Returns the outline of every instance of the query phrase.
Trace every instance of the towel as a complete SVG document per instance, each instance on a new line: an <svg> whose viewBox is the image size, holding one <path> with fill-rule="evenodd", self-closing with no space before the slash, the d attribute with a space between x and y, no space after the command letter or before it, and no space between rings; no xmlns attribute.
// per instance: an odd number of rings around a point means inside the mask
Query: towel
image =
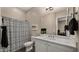
<svg viewBox="0 0 79 59"><path fill-rule="evenodd" d="M72 18L70 22L69 23L69 30L70 34L74 35L75 33L73 32L78 30L78 23L75 18Z"/></svg>
<svg viewBox="0 0 79 59"><path fill-rule="evenodd" d="M2 47L7 48L8 46L8 42L7 31L7 27L5 26L0 27L2 28L2 33L1 44Z"/></svg>

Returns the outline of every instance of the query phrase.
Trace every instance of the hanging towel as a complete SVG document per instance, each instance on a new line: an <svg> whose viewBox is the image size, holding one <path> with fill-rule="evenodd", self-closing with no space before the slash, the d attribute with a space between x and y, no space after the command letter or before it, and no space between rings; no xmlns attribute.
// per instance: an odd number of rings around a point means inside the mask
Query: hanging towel
<svg viewBox="0 0 79 59"><path fill-rule="evenodd" d="M69 30L70 34L74 35L74 31L77 31L78 29L78 23L75 18L72 18L70 22L69 23Z"/></svg>
<svg viewBox="0 0 79 59"><path fill-rule="evenodd" d="M1 42L1 46L7 48L8 46L8 39L7 34L7 30L6 26L2 26L1 29L2 27L2 37Z"/></svg>
<svg viewBox="0 0 79 59"><path fill-rule="evenodd" d="M2 28L2 34L1 45L2 47L7 48L8 46L8 42L7 31L7 27L5 26L0 27Z"/></svg>

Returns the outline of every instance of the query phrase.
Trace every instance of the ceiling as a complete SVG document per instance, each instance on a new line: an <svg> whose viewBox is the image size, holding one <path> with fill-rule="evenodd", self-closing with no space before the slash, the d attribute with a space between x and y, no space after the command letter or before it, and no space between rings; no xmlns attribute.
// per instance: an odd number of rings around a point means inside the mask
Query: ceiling
<svg viewBox="0 0 79 59"><path fill-rule="evenodd" d="M20 9L27 12L27 11L31 9L33 7L17 7Z"/></svg>
<svg viewBox="0 0 79 59"><path fill-rule="evenodd" d="M67 8L65 7L53 7L53 10L51 11L46 11L46 8L48 7L20 7L18 8L26 12L27 12L31 9L33 8L39 11L40 14L43 15L47 14L51 12L58 12L63 10Z"/></svg>
<svg viewBox="0 0 79 59"><path fill-rule="evenodd" d="M53 10L51 11L47 10L46 12L46 7L40 7L39 9L42 14L47 14L51 12L58 12L66 9L66 7L53 7Z"/></svg>
<svg viewBox="0 0 79 59"><path fill-rule="evenodd" d="M25 11L28 11L29 9L33 8L33 7L17 7ZM58 11L67 7L53 7L54 9L53 11ZM44 10L49 7L36 7L36 8L39 8L40 9L41 8L42 10ZM35 7L34 7L35 8Z"/></svg>

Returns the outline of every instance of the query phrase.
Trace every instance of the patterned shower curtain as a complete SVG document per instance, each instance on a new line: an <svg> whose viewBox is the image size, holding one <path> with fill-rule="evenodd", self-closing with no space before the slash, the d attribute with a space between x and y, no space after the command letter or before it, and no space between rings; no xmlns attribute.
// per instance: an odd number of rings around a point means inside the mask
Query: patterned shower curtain
<svg viewBox="0 0 79 59"><path fill-rule="evenodd" d="M4 52L2 51L7 52L13 52L18 50L24 47L24 43L30 40L31 35L29 34L31 34L30 31L30 23L27 21L20 21L16 19L2 16L4 19L4 25L8 26L7 27L7 32L8 40L8 44L9 44L7 48L2 48L1 46L1 42L0 45L0 52ZM0 32L0 34L1 34L1 33ZM1 40L1 39L0 38L0 40Z"/></svg>

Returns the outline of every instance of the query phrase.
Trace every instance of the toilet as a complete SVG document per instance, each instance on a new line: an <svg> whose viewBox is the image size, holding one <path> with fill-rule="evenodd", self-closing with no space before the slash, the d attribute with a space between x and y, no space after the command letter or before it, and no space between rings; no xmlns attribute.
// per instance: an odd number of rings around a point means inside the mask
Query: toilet
<svg viewBox="0 0 79 59"><path fill-rule="evenodd" d="M26 50L24 51L29 52L33 49L33 43L35 42L31 41L27 41L29 42L25 42L24 45Z"/></svg>

